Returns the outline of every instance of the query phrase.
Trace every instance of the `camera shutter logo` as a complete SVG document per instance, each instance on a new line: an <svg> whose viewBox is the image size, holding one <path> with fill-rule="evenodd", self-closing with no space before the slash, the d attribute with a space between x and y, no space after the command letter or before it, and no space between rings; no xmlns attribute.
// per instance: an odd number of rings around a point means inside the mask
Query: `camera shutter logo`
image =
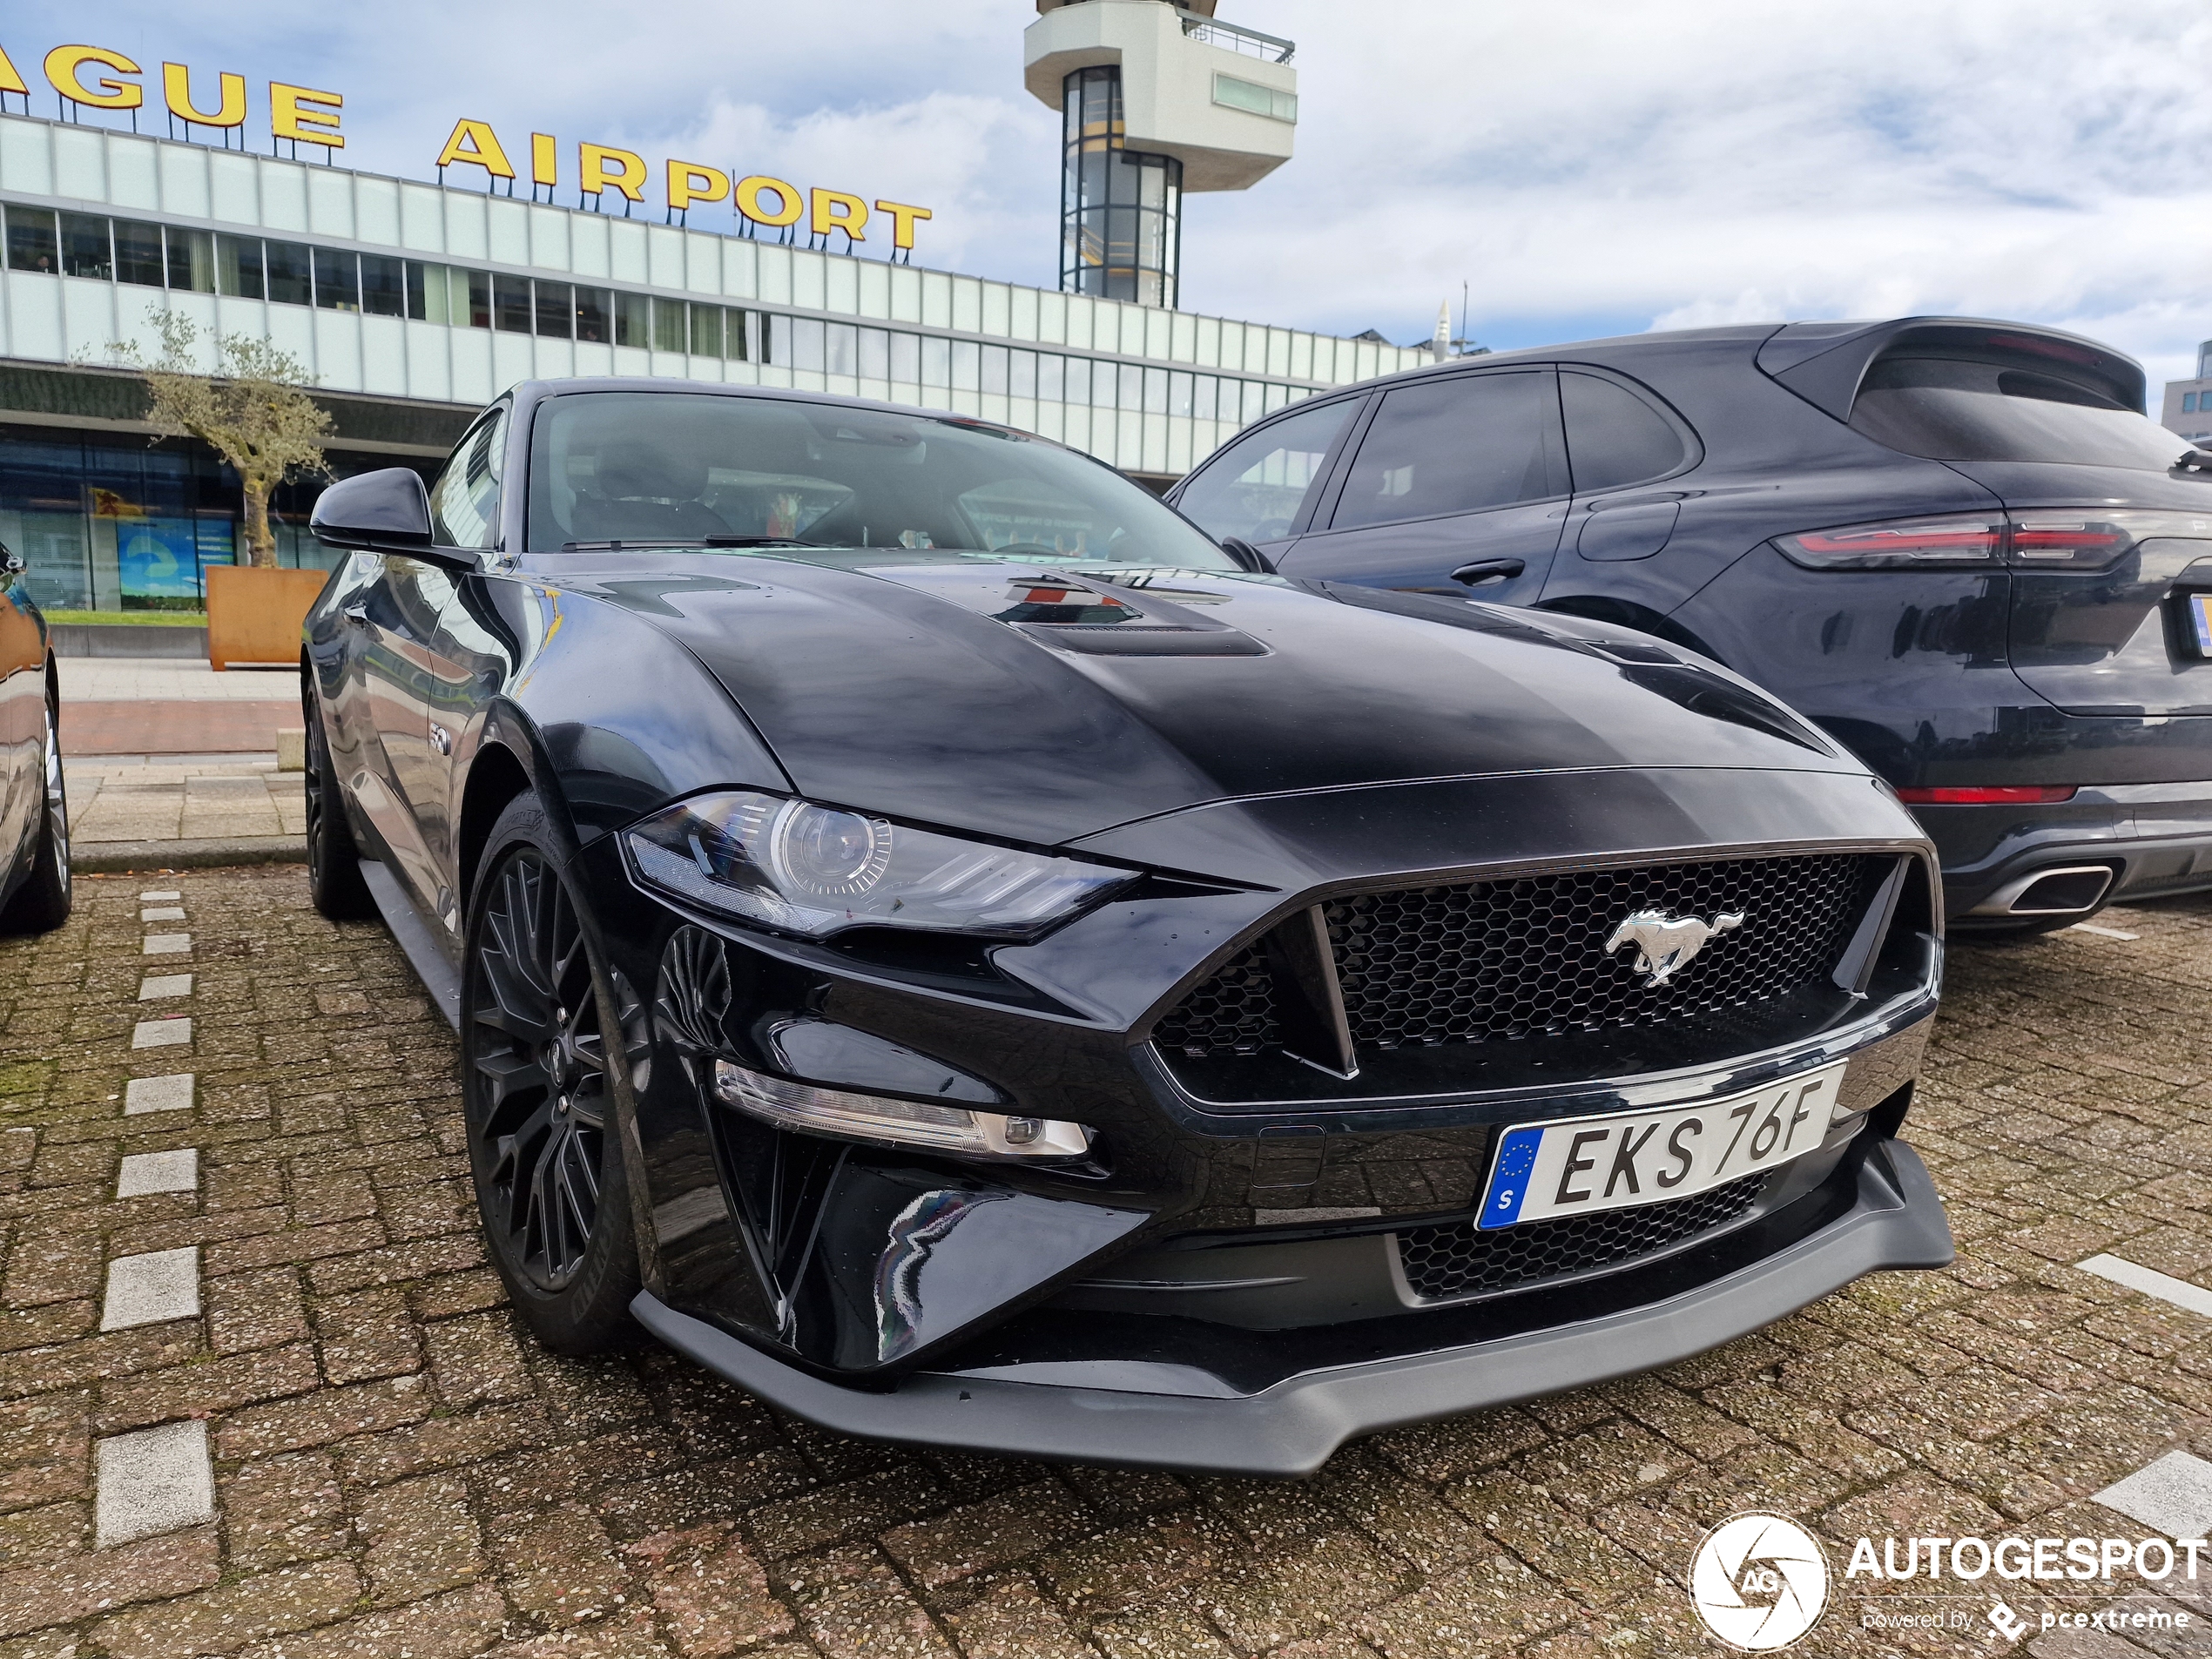
<svg viewBox="0 0 2212 1659"><path fill-rule="evenodd" d="M1828 1601L1829 1569L1821 1545L1805 1529L1788 1519L1755 1513L1730 1517L1704 1537L1693 1557L1689 1587L1692 1603L1709 1631L1724 1643L1747 1652L1767 1652L1786 1648L1804 1637L1818 1620Z"/></svg>

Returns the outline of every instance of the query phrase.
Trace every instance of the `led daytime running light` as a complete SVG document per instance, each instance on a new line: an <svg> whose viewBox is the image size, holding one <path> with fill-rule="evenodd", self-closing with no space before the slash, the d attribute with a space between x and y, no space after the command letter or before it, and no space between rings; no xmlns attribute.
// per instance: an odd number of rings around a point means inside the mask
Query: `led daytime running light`
<svg viewBox="0 0 2212 1659"><path fill-rule="evenodd" d="M1088 1153L1093 1132L1081 1124L866 1095L781 1079L718 1059L714 1068L712 1091L720 1103L788 1130L916 1147L965 1156L1006 1159L1066 1159Z"/></svg>

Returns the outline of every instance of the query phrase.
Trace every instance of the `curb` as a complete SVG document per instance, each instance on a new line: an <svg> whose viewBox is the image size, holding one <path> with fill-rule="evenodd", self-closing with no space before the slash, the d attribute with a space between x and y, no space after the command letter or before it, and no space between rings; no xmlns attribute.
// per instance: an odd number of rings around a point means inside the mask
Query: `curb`
<svg viewBox="0 0 2212 1659"><path fill-rule="evenodd" d="M270 836L255 837L93 843L79 843L71 849L71 870L82 873L111 873L137 871L216 867L305 862L307 852L304 837Z"/></svg>

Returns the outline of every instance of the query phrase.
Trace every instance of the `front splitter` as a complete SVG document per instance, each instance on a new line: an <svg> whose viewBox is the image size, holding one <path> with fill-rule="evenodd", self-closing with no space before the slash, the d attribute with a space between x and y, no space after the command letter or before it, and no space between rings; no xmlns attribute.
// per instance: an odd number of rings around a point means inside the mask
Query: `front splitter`
<svg viewBox="0 0 2212 1659"><path fill-rule="evenodd" d="M1954 1256L1952 1237L1933 1184L1918 1155L1900 1142L1887 1141L1863 1161L1854 1206L1827 1226L1754 1264L1672 1298L1587 1321L1439 1352L1299 1374L1254 1394L1157 1393L940 1372L913 1373L883 1392L850 1389L800 1371L642 1291L631 1305L634 1317L664 1344L779 1409L826 1429L865 1438L1089 1464L1285 1477L1312 1474L1345 1441L1363 1435L1613 1379L1676 1362L1765 1326L1874 1271L1947 1266Z"/></svg>

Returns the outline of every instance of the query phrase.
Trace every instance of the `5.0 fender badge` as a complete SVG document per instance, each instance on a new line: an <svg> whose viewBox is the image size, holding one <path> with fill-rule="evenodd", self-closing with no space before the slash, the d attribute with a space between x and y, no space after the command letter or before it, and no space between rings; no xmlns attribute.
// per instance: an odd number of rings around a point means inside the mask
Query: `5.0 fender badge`
<svg viewBox="0 0 2212 1659"><path fill-rule="evenodd" d="M1660 987L1696 958L1715 936L1738 928L1746 918L1743 913L1720 913L1710 924L1696 917L1676 918L1661 910L1650 909L1635 912L1620 922L1607 941L1603 949L1609 955L1624 945L1633 943L1638 951L1632 968L1647 975L1646 987Z"/></svg>

